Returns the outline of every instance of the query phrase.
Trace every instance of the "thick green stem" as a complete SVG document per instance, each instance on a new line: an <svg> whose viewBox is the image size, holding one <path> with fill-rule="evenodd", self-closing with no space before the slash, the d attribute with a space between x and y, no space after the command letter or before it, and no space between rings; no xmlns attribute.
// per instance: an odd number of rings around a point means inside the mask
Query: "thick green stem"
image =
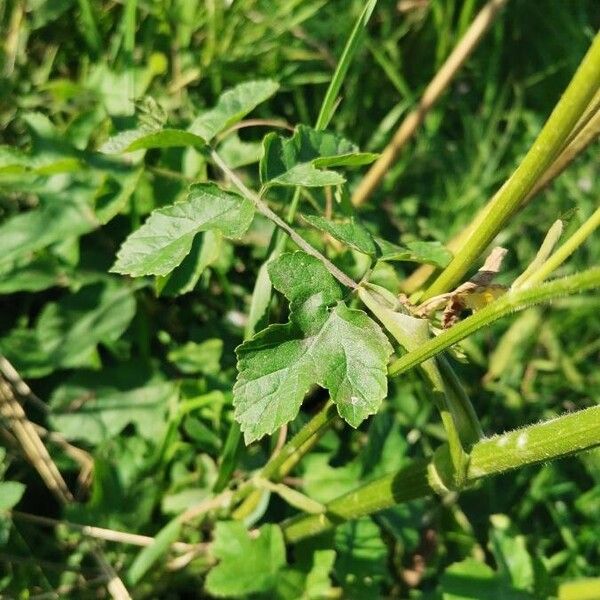
<svg viewBox="0 0 600 600"><path fill-rule="evenodd" d="M600 406L593 407L478 442L472 449L463 487L471 484L480 479L529 465L565 457L571 454L600 446ZM348 520L352 520L407 501L434 494L436 486L431 479L433 461L418 459L409 465L392 474L384 476L330 502L322 515L300 515L285 522L282 527L286 542L291 543L319 534ZM445 479L452 479L453 473L442 473ZM439 463L434 465L439 471Z"/></svg>
<svg viewBox="0 0 600 600"><path fill-rule="evenodd" d="M412 368L472 334L476 331L511 313L543 302L552 300L564 295L571 294L599 287L600 283L600 267L596 267L574 275L546 283L534 288L511 290L494 302L424 344L393 362L388 369L389 376L397 376Z"/></svg>
<svg viewBox="0 0 600 600"><path fill-rule="evenodd" d="M554 419L483 440L475 445L471 453L467 476L470 481L501 473L515 468L559 458L591 448L600 444L600 405L561 416Z"/></svg>
<svg viewBox="0 0 600 600"><path fill-rule="evenodd" d="M301 515L284 522L282 527L285 538L288 543L294 543L332 528L346 521L377 512L395 505L432 494L433 490L429 484L427 474L428 460L421 459L413 462L408 466L393 474L379 478L329 503L326 508L326 512L318 515Z"/></svg>
<svg viewBox="0 0 600 600"><path fill-rule="evenodd" d="M574 127L585 111L600 86L600 34L597 34L591 46L566 90L537 138L518 168L494 197L485 218L473 232L448 266L439 276L425 293L424 300L453 289L461 280L467 271L499 232L561 150Z"/></svg>

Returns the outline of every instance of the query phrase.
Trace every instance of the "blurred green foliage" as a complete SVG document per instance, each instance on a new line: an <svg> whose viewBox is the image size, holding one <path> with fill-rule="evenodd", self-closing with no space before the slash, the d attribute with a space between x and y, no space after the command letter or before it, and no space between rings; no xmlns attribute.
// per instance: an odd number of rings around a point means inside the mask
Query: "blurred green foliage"
<svg viewBox="0 0 600 600"><path fill-rule="evenodd" d="M232 418L232 386L236 376L234 348L242 341L254 279L266 253L272 226L261 218L235 244L211 232L193 247L194 269L174 272L167 281L130 280L108 273L121 243L153 210L184 198L190 182L216 176L202 152L192 147L155 149L122 160L98 151L113 133L158 124L185 129L233 85L262 78L277 80L280 91L249 116L264 120L217 138L219 151L232 168L242 168L247 182L259 185L258 163L264 126L314 124L329 80L363 3L359 0L4 0L0 5L0 137L0 349L46 405L26 404L27 415L92 454L93 483L77 479L79 465L61 444L49 444L50 453L81 502L61 508L7 438L0 442L0 573L0 594L7 597L106 598L105 583L89 553L89 542L71 527L49 528L7 516L13 506L27 513L157 537L151 553L131 545L106 543L103 549L138 598L235 597L250 593L269 598L556 598L560 583L600 576L600 458L599 451L492 479L450 501L420 500L358 520L285 552L276 523L294 511L273 493L245 523L262 525L257 538L233 522L217 525L214 556L202 554L180 562L165 554L174 539L196 544L212 539L209 520L174 527L172 519L211 496ZM512 0L402 155L361 217L370 232L404 248L419 242L444 242L461 229L514 169L562 92L600 24L600 6L596 0ZM598 296L565 299L496 325L462 344L463 360L456 365L488 432L498 432L598 402L599 387ZM397 0L380 0L342 88L342 100L330 127L366 152L380 152L483 3L472 0L433 0L406 10ZM393 382L381 411L358 429L336 427L329 431L295 471L290 484L321 503L432 450L444 436L422 381L413 373ZM502 279L509 282L529 263L553 220L568 215L567 235L597 207L599 195L597 149L592 148L503 231L498 242L510 250ZM277 440L264 440L243 450L233 481L263 465ZM375 279L394 291L413 268L410 261L379 267ZM578 251L561 273L599 263L600 245L596 236ZM332 259L359 274L364 267L352 252L328 245ZM307 212L321 212L328 199L320 190L303 193L301 201ZM316 409L318 393L289 427L294 433ZM282 189L273 192L275 210L290 203L292 192ZM300 221L307 239L324 248L322 238ZM285 322L283 303L274 302L273 321ZM360 170L347 171L350 188L359 180ZM204 577L217 558L220 565Z"/></svg>

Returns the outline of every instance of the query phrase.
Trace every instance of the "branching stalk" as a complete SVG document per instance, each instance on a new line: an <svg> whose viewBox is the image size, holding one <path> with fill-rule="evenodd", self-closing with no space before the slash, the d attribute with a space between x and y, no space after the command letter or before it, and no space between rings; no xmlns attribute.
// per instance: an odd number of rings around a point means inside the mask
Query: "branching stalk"
<svg viewBox="0 0 600 600"><path fill-rule="evenodd" d="M486 248L531 191L561 150L565 140L587 108L600 86L600 32L596 37L567 88L532 146L518 168L493 198L484 218L476 228L448 266L428 289L423 299L428 299L452 289L458 284L472 264Z"/></svg>
<svg viewBox="0 0 600 600"><path fill-rule="evenodd" d="M235 186L239 192L254 204L257 210L287 234L297 246L305 252L320 260L331 274L335 278L343 285L351 289L356 289L357 284L310 244L305 240L287 223L276 214L254 191L250 190L237 175L223 160L215 150L211 150L211 158Z"/></svg>
<svg viewBox="0 0 600 600"><path fill-rule="evenodd" d="M415 350L394 361L388 370L389 376L397 376L412 368L472 334L476 331L511 313L537 304L555 299L562 296L600 287L600 267L595 267L577 274L543 284L537 287L510 291L481 310L425 343Z"/></svg>
<svg viewBox="0 0 600 600"><path fill-rule="evenodd" d="M556 459L600 446L600 405L590 408L480 441L472 449L463 487L473 484L477 480L529 465ZM283 523L283 531L286 541L292 543L319 534L340 524L410 500L432 495L437 491L431 477L432 467L440 469L440 462L417 459L409 465L392 474L384 476L369 483L328 503L324 513L317 515L300 515ZM446 480L452 479L453 473L439 473Z"/></svg>
<svg viewBox="0 0 600 600"><path fill-rule="evenodd" d="M600 137L600 111L598 111L565 149L561 153L545 172L519 206L519 210L525 208L533 198L547 189L552 183L559 176L592 144ZM482 208L470 224L463 230L455 236L446 244L447 248L453 252L458 251L463 243L484 219L491 206L491 202ZM402 287L405 292L410 294L420 289L434 272L436 267L429 265L422 265L402 283Z"/></svg>
<svg viewBox="0 0 600 600"><path fill-rule="evenodd" d="M566 261L591 235L600 225L600 205L594 212L565 243L561 246L533 273L524 281L520 285L530 287L542 282Z"/></svg>

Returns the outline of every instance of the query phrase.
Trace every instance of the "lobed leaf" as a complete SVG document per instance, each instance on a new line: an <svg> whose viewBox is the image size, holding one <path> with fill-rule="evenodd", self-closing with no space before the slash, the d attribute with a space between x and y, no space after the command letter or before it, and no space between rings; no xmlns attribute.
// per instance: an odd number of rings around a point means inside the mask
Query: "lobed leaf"
<svg viewBox="0 0 600 600"><path fill-rule="evenodd" d="M191 250L194 237L201 231L216 230L228 237L240 237L249 227L254 215L254 207L250 201L234 193L224 191L214 184L193 184L186 200L153 211L142 227L131 234L125 241L118 252L116 261L111 271L136 277L147 275L166 275L181 263Z"/></svg>
<svg viewBox="0 0 600 600"><path fill-rule="evenodd" d="M234 389L235 415L248 443L273 432L283 424L295 418L305 395L311 387L316 384L328 389L340 415L352 426L357 427L367 416L376 412L387 391L386 367L392 348L379 326L362 311L348 308L342 301L342 293L337 283L318 259L303 253L283 254L269 265L269 271L273 285L290 300L290 321L283 325L271 325L237 348L238 376Z"/></svg>

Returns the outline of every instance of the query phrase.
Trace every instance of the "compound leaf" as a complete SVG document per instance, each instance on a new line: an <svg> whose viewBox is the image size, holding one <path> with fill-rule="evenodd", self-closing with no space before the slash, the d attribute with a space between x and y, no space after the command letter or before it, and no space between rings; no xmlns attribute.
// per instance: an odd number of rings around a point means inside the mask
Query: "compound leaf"
<svg viewBox="0 0 600 600"><path fill-rule="evenodd" d="M127 274L135 277L147 275L166 275L181 263L191 250L194 238L200 231L217 230L227 237L240 237L248 228L254 216L254 208L251 202L236 194L224 191L214 184L196 184L191 186L189 195L186 200L153 211L142 227L131 234L125 241L118 252L116 261L111 270L118 273Z"/></svg>
<svg viewBox="0 0 600 600"><path fill-rule="evenodd" d="M393 349L377 324L362 311L348 308L342 301L342 293L337 283L319 260L301 252L284 254L269 265L269 272L273 285L290 300L290 321L283 325L271 325L237 348L238 377L234 390L235 414L248 443L272 432L295 417L305 395L311 386L316 384L328 389L340 415L355 428L369 415L375 413L387 392L386 364Z"/></svg>

